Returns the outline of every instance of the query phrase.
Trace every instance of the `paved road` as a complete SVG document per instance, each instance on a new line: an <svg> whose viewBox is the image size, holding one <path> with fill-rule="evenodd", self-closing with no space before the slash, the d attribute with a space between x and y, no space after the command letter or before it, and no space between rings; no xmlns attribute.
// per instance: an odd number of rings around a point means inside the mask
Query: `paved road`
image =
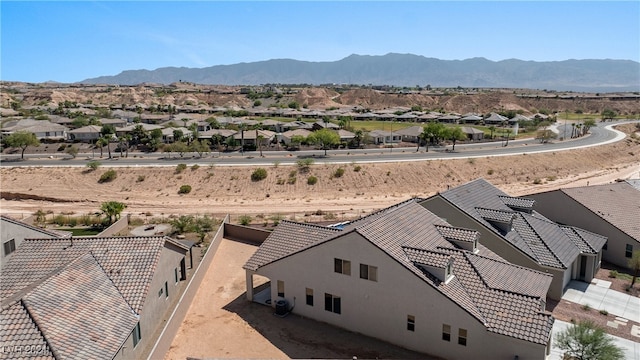
<svg viewBox="0 0 640 360"><path fill-rule="evenodd" d="M167 153L130 153L128 158L120 157L119 153L112 152L113 159L98 159L105 166L117 167L138 166L174 166L178 163L206 165L240 166L270 165L277 163L284 165L292 165L300 158L313 157L316 163L349 163L400 162L495 156L504 156L561 151L603 145L622 140L625 136L622 132L612 129L613 125L632 122L640 122L640 120L628 121L600 124L590 130L590 135L581 138L542 144L533 139L511 140L506 147L504 141L456 145L454 153L451 145L444 147L429 147L428 153L423 146L417 153L416 147L404 148L382 149L329 150L327 157L323 156L324 151L320 150L291 152L285 151L263 151L263 156L257 151L241 153L211 153L200 158L190 153L181 157L173 152L169 160ZM53 166L57 167L74 166L85 166L92 154L80 154L74 159L65 158L60 154L44 159L42 154L36 155L25 155L26 161L16 161L20 155L2 155L0 166ZM565 131L561 123L557 128L560 135Z"/></svg>

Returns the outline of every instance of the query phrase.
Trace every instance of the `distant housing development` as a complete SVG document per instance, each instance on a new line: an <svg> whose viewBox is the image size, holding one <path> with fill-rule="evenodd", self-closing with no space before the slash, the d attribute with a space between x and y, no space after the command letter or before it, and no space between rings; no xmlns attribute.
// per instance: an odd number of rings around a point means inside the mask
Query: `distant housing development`
<svg viewBox="0 0 640 360"><path fill-rule="evenodd" d="M452 226L420 205L412 199L349 223L338 229L285 221L281 222L244 266L247 275L247 299L276 306L276 313L292 312L424 353L450 359L476 358L481 359L544 359L549 349L554 319L545 309L545 297L553 279L550 275L509 263L481 244L481 234L476 231ZM253 287L254 276L270 279L269 287Z"/></svg>

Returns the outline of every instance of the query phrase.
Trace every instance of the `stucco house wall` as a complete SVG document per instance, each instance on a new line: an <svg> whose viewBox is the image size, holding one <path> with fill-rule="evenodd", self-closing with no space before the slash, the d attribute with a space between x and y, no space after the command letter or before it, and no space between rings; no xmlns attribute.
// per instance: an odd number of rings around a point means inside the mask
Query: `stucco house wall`
<svg viewBox="0 0 640 360"><path fill-rule="evenodd" d="M271 281L272 306L278 298L278 281L284 282L284 297L293 308L291 312L376 338L413 350L449 359L485 358L490 359L513 359L516 354L521 359L544 359L546 347L491 333L476 318L411 272L373 244L354 232L261 267L257 274L268 277ZM341 314L325 310L325 293L339 296L341 300ZM360 263L377 267L377 282L360 278ZM336 258L350 261L351 269L350 275L334 272L334 262ZM458 329L467 329L467 346L458 344ZM443 341L442 336L443 323L451 326L451 341ZM313 307L306 304L306 289L313 289ZM407 324L409 314L415 318L415 331L408 331Z"/></svg>
<svg viewBox="0 0 640 360"><path fill-rule="evenodd" d="M13 240L16 249L26 238L48 238L59 237L50 233L43 229L42 230L27 224L22 223L2 216L0 219L0 240L1 244L0 253L0 265L5 263L12 254L5 254L5 243Z"/></svg>
<svg viewBox="0 0 640 360"><path fill-rule="evenodd" d="M616 227L571 198L561 191L552 191L528 195L525 197L535 200L535 209L546 217L556 222L579 227L592 232L608 237L607 246L602 251L602 259L613 264L623 267L628 267L628 257L625 256L626 252L626 245L631 244L633 251L640 250L640 242Z"/></svg>

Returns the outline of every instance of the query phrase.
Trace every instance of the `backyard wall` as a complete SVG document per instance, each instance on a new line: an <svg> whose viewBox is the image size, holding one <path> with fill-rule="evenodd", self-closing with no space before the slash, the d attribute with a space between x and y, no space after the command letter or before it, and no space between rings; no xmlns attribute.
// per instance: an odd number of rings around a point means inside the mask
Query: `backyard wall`
<svg viewBox="0 0 640 360"><path fill-rule="evenodd" d="M224 237L230 239L241 241L249 243L256 245L261 245L271 232L266 230L258 229L246 226L230 224L229 222L224 225Z"/></svg>

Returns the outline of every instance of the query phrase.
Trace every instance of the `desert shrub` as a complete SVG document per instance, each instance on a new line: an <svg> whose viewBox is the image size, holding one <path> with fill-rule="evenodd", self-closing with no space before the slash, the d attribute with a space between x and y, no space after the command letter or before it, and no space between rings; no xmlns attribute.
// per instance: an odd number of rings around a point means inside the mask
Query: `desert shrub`
<svg viewBox="0 0 640 360"><path fill-rule="evenodd" d="M557 180L557 177L553 175L547 177L547 181L553 181Z"/></svg>
<svg viewBox="0 0 640 360"><path fill-rule="evenodd" d="M540 178L536 178L535 180L534 178L533 184L539 185L537 184L542 184L542 180Z"/></svg>
<svg viewBox="0 0 640 360"><path fill-rule="evenodd" d="M361 166L360 165L356 165L355 167L354 165L353 171L355 172L359 172L361 170Z"/></svg>
<svg viewBox="0 0 640 360"><path fill-rule="evenodd" d="M143 219L139 217L131 217L129 220L129 225L132 226L139 226L144 225L145 222L144 219Z"/></svg>
<svg viewBox="0 0 640 360"><path fill-rule="evenodd" d="M317 183L318 179L317 177L313 176L309 176L307 180L307 184L310 185L315 185Z"/></svg>
<svg viewBox="0 0 640 360"><path fill-rule="evenodd" d="M98 161L94 160L87 162L86 166L92 171L94 171L102 164Z"/></svg>
<svg viewBox="0 0 640 360"><path fill-rule="evenodd" d="M291 172L290 170L289 177L295 177L297 175L297 171L296 170L292 170Z"/></svg>
<svg viewBox="0 0 640 360"><path fill-rule="evenodd" d="M117 173L115 170L111 169L109 170L108 170L101 175L98 182L101 183L108 182L112 181L117 178Z"/></svg>
<svg viewBox="0 0 640 360"><path fill-rule="evenodd" d="M305 158L297 161L297 165L301 173L302 172L308 172L310 168L310 166L314 163L314 159L310 158Z"/></svg>
<svg viewBox="0 0 640 360"><path fill-rule="evenodd" d="M607 316L609 314L607 310L606 309L603 309L599 310L599 313L605 316Z"/></svg>
<svg viewBox="0 0 640 360"><path fill-rule="evenodd" d="M181 194L187 194L191 192L192 188L190 185L182 185L179 190L178 193Z"/></svg>
<svg viewBox="0 0 640 360"><path fill-rule="evenodd" d="M254 170L254 171L251 175L251 180L254 181L260 181L266 178L267 177L267 173L266 169L262 168L258 168Z"/></svg>
<svg viewBox="0 0 640 360"><path fill-rule="evenodd" d="M492 169L488 169L487 171L487 175L492 175L494 174L494 170Z"/></svg>
<svg viewBox="0 0 640 360"><path fill-rule="evenodd" d="M57 152L61 152L65 150L67 146L66 144L62 144L58 147Z"/></svg>
<svg viewBox="0 0 640 360"><path fill-rule="evenodd" d="M183 163L181 163L177 165L175 171L176 174L182 173L187 167L187 165Z"/></svg>
<svg viewBox="0 0 640 360"><path fill-rule="evenodd" d="M608 276L611 278L618 278L616 277L620 274L618 274L618 271L614 270L612 270L610 271Z"/></svg>
<svg viewBox="0 0 640 360"><path fill-rule="evenodd" d="M242 225L246 226L250 224L252 220L251 216L247 215L243 215L239 217L239 223Z"/></svg>
<svg viewBox="0 0 640 360"><path fill-rule="evenodd" d="M285 184L285 180L281 178L278 178L276 182L277 185L281 185Z"/></svg>
<svg viewBox="0 0 640 360"><path fill-rule="evenodd" d="M58 214L60 215L55 215L52 220L52 223L57 225L60 226L66 225L67 221L67 219L64 215Z"/></svg>
<svg viewBox="0 0 640 360"><path fill-rule="evenodd" d="M289 177L287 180L287 184L292 185L296 183L297 179L295 176L293 177Z"/></svg>
<svg viewBox="0 0 640 360"><path fill-rule="evenodd" d="M194 171L198 169L199 169L200 166L198 164L194 164L193 166L192 164L191 170Z"/></svg>
<svg viewBox="0 0 640 360"><path fill-rule="evenodd" d="M140 175L138 176L136 181L139 182L143 182L145 179L146 178L145 175Z"/></svg>
<svg viewBox="0 0 640 360"><path fill-rule="evenodd" d="M336 169L333 175L335 178L339 178L343 176L345 171L343 167L342 169L341 167L337 169Z"/></svg>
<svg viewBox="0 0 640 360"><path fill-rule="evenodd" d="M591 306L588 304L584 304L581 308L585 311L589 311L591 310Z"/></svg>

